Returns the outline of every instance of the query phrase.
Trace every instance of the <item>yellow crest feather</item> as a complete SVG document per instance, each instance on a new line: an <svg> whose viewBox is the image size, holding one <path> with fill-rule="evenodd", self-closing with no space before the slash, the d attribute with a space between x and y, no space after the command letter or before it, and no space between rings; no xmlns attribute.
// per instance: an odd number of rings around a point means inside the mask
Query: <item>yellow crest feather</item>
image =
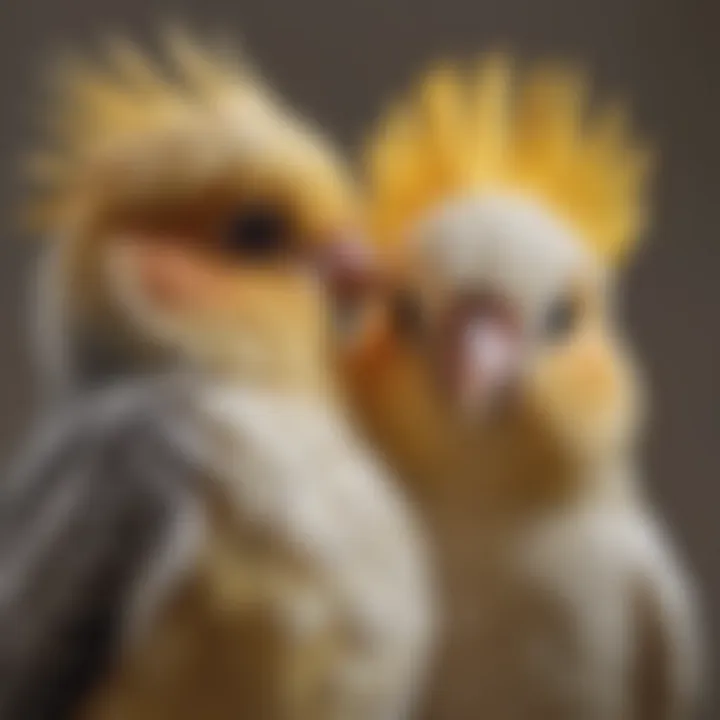
<svg viewBox="0 0 720 720"><path fill-rule="evenodd" d="M149 136L188 116L200 106L212 103L222 94L257 93L256 85L248 81L243 69L215 56L211 50L202 48L179 31L174 31L166 37L168 65L162 69L130 42L122 38L111 38L106 44L105 63L95 65L75 57L62 59L52 71L51 104L46 114L48 118L47 140L43 149L34 153L25 164L25 170L40 191L31 209L30 220L43 228L57 222L79 195L92 189L86 177L89 164L107 149L120 146L127 141ZM199 77L202 64L203 82Z"/></svg>
<svg viewBox="0 0 720 720"><path fill-rule="evenodd" d="M128 143L145 148L151 155L156 146L156 138L195 122L196 129L204 120L217 121L224 109L230 118L224 125L246 123L252 133L259 125L278 142L279 152L292 145L298 153L304 150L303 162L309 165L312 155L321 156L320 144L247 69L245 63L219 46L201 46L180 30L170 29L164 36L165 64L157 64L130 42L115 37L106 43L105 62L96 65L73 59L60 63L53 74L53 103L47 114L49 128L45 148L33 155L26 164L26 169L39 188L39 198L30 217L43 228L61 222L58 218L66 217L79 200L92 204L91 196L103 194L103 180L114 180L118 174L96 173L97 160L109 155L121 159ZM184 181L177 175L199 173L199 152L182 165L180 174L171 170L184 159L160 159L169 169L168 183ZM190 138L189 143L212 142L210 124ZM126 169L126 187L139 178L137 165ZM142 159L144 151L134 154Z"/></svg>
<svg viewBox="0 0 720 720"><path fill-rule="evenodd" d="M415 220L435 205L460 194L491 192L523 193L535 198L559 214L604 261L614 264L634 246L646 221L645 200L649 166L648 153L632 145L623 114L614 107L586 118L586 85L580 77L562 68L540 68L521 81L506 57L490 56L469 73L446 65L435 69L424 79L416 96L393 107L369 145L370 213L375 234L384 242L396 242Z"/></svg>
<svg viewBox="0 0 720 720"><path fill-rule="evenodd" d="M237 93L239 88L253 93L253 86L245 81L240 69L231 70L186 38L180 51L179 38L172 36L167 43L170 62L166 73L130 43L121 39L112 39L107 46L108 61L104 70L76 60L70 60L63 64L56 76L56 132L65 143L58 148L72 154L80 148L91 148L94 143L111 141L126 134L151 129L163 123L169 113L175 113L195 103L207 102L213 93ZM205 82L198 80L199 69L186 57L192 51L197 64L203 58Z"/></svg>

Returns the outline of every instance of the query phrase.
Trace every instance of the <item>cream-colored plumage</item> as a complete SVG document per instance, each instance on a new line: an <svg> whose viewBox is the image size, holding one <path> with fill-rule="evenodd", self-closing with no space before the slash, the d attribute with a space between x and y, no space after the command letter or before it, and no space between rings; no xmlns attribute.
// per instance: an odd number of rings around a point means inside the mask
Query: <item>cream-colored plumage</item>
<svg viewBox="0 0 720 720"><path fill-rule="evenodd" d="M604 123L586 115L578 85L555 73L523 85L493 60L477 76L441 69L383 125L370 147L370 213L389 264L390 301L369 314L366 344L348 364L348 379L360 419L417 499L430 529L443 595L444 638L428 717L446 720L474 717L501 720L609 720L689 718L697 698L698 640L693 589L639 485L634 445L642 413L639 377L612 309L612 269L637 243L645 191L636 156L617 135L597 129ZM489 405L476 404L474 395L458 394L452 381L483 354L495 363L514 361ZM465 346L470 331L489 345Z"/></svg>
<svg viewBox="0 0 720 720"><path fill-rule="evenodd" d="M189 409L213 439L197 460L207 471L203 493L203 539L195 557L174 580L154 609L154 620L128 648L116 673L97 689L83 717L91 720L171 718L231 718L241 714L259 718L391 720L408 716L421 692L420 682L429 648L430 607L421 540L393 483L347 427L340 411L323 398L295 397L224 383L197 386L189 395Z"/></svg>

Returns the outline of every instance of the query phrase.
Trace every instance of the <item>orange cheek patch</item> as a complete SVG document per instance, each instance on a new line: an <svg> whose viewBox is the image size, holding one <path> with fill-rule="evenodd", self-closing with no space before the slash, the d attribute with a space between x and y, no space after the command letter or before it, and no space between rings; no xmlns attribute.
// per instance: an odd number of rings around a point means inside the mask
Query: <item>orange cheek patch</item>
<svg viewBox="0 0 720 720"><path fill-rule="evenodd" d="M574 386L576 391L589 407L598 407L611 400L617 391L617 370L616 363L610 352L600 344L592 343L578 349L568 361L568 379Z"/></svg>
<svg viewBox="0 0 720 720"><path fill-rule="evenodd" d="M220 308L227 300L230 289L237 289L238 279L237 274L209 255L188 244L172 244L168 242L151 242L144 239L136 242L128 243L124 249L145 295L156 307L172 311L182 311Z"/></svg>
<svg viewBox="0 0 720 720"><path fill-rule="evenodd" d="M579 340L576 344L557 355L547 358L541 367L536 380L542 404L554 408L554 412L559 413L568 421L581 423L592 421L613 407L618 400L621 392L618 362L611 350L601 338L587 338Z"/></svg>

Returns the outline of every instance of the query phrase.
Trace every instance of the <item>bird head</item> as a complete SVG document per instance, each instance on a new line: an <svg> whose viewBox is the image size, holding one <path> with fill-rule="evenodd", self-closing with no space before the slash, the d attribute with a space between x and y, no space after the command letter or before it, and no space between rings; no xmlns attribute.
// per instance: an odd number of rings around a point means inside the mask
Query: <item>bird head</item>
<svg viewBox="0 0 720 720"><path fill-rule="evenodd" d="M635 434L639 408L637 375L613 306L614 269L636 241L644 218L645 157L631 147L616 113L586 118L581 82L564 71L544 70L519 83L506 61L492 58L468 74L445 68L430 74L415 97L397 107L383 123L371 146L369 204L377 245L386 258L387 272L384 305L365 330L364 350L348 366L362 416L393 452L412 456L416 466L428 466L432 455L444 457L441 468L463 455L487 460L487 442L522 454L524 446L542 447L572 461L603 457L625 446Z"/></svg>
<svg viewBox="0 0 720 720"><path fill-rule="evenodd" d="M64 333L84 338L120 363L144 367L178 361L200 369L282 386L312 384L324 370L323 358L329 295L361 256L353 250L357 223L351 182L338 154L319 132L276 99L242 63L217 47L201 47L181 33L172 32L167 40L167 61L161 69L127 42L112 43L108 62L101 68L76 63L65 69L56 87L57 104L51 115L54 125L50 149L33 161L45 181L39 217L58 252L53 271L61 278L63 311Z"/></svg>

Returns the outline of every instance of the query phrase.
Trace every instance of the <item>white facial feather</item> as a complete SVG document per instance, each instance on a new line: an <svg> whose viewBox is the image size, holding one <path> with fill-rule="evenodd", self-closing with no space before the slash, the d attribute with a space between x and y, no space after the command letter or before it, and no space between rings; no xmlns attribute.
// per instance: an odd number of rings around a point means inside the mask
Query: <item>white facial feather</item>
<svg viewBox="0 0 720 720"><path fill-rule="evenodd" d="M550 302L563 291L576 275L596 267L597 263L571 230L545 209L528 198L517 195L496 194L466 197L449 203L434 211L416 226L412 239L415 244L415 269L420 275L420 286L431 288L434 303L443 305L443 299L458 292L490 291L501 295L513 304L527 323L534 324Z"/></svg>

